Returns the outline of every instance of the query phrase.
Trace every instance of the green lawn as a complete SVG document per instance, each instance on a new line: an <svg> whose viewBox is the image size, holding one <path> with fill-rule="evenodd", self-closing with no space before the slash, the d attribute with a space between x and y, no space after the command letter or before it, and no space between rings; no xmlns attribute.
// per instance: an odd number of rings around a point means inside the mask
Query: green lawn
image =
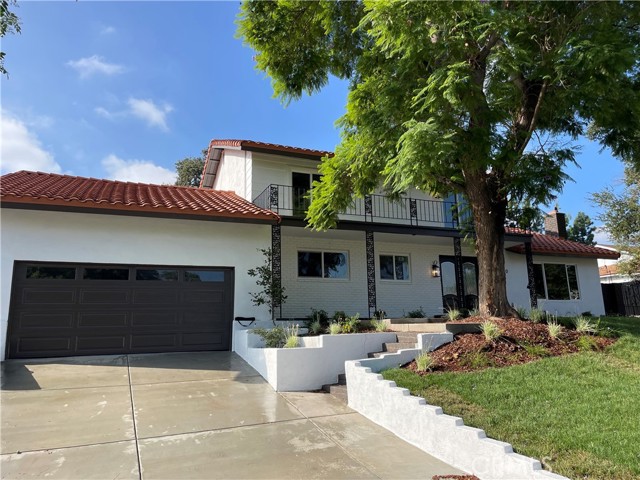
<svg viewBox="0 0 640 480"><path fill-rule="evenodd" d="M395 369L382 372L385 379L394 380L400 386L411 389L412 394L426 398L429 403L442 406L446 413L462 417L467 425L484 429L490 437L511 443L517 452L540 459L546 468L574 479L640 479L640 318L606 317L600 324L622 331L622 338L605 352L585 352L562 357L547 358L532 363L499 369L493 368L477 372L432 374L421 378L407 370Z"/></svg>

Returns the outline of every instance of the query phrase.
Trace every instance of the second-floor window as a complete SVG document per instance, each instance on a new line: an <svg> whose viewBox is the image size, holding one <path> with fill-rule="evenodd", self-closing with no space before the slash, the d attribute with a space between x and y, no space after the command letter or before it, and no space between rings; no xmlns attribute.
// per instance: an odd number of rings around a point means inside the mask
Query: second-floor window
<svg viewBox="0 0 640 480"><path fill-rule="evenodd" d="M410 277L409 256L405 255L380 255L379 258L380 262L379 266L380 278L382 280L388 280L409 281Z"/></svg>
<svg viewBox="0 0 640 480"><path fill-rule="evenodd" d="M301 215L306 214L310 202L308 197L308 193L310 190L314 181L319 181L322 176L318 174L297 172L292 172L292 197L293 211L294 215Z"/></svg>
<svg viewBox="0 0 640 480"><path fill-rule="evenodd" d="M310 251L298 251L298 277L318 278L348 279L349 275L348 252Z"/></svg>

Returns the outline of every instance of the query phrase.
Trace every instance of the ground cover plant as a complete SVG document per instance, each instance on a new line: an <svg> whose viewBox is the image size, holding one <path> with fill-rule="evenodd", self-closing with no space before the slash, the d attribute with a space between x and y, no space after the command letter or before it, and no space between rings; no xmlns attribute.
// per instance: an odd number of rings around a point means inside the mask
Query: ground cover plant
<svg viewBox="0 0 640 480"><path fill-rule="evenodd" d="M558 337L567 347L562 354L550 337L546 325L527 322L538 339L526 343L516 337L526 332L526 326L520 325L520 333L508 329L497 319L492 319L505 330L498 344L504 339L507 346L511 340L513 362L501 363L509 358L508 349L495 356L481 334L475 334L485 346L479 349L452 349L451 344L431 353L434 362L429 373L419 374L405 368L383 371L385 379L394 380L399 386L410 389L413 394L426 398L429 403L442 406L445 413L462 417L467 425L484 429L488 436L511 443L518 453L540 459L545 468L574 479L640 479L640 375L640 318L606 317L596 323L601 331L619 332L620 338L616 341L588 333L578 334L567 322ZM443 361L442 351L447 349L447 357L458 356L460 367L446 372L438 363ZM586 338L597 350L577 348L580 338ZM506 368L487 368L507 364Z"/></svg>

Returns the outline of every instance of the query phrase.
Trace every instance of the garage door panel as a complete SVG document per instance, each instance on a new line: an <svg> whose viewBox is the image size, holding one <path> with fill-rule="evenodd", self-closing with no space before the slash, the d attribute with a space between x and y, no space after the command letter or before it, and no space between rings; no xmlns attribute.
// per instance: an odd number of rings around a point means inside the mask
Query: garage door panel
<svg viewBox="0 0 640 480"><path fill-rule="evenodd" d="M25 305L61 304L74 304L76 300L76 292L72 289L58 290L42 288L25 288L22 290L21 303Z"/></svg>
<svg viewBox="0 0 640 480"><path fill-rule="evenodd" d="M143 266L60 264L29 262L16 262L14 273L9 321L9 358L26 358L56 356L207 350L229 350L233 309L233 270L228 268Z"/></svg>
<svg viewBox="0 0 640 480"><path fill-rule="evenodd" d="M128 336L124 334L120 335L107 335L77 336L76 343L76 349L78 353L102 351L113 351L119 353L116 351L124 351L127 345L127 340Z"/></svg>
<svg viewBox="0 0 640 480"><path fill-rule="evenodd" d="M52 329L71 328L74 323L74 317L72 313L61 313L55 314L44 312L39 313L22 313L18 314L17 326L21 331L32 329L48 328Z"/></svg>
<svg viewBox="0 0 640 480"><path fill-rule="evenodd" d="M133 296L133 305L171 305L179 302L179 292L174 289L166 288L160 288L155 290L149 289L139 290L135 290Z"/></svg>
<svg viewBox="0 0 640 480"><path fill-rule="evenodd" d="M110 305L117 304L124 305L130 303L131 292L127 289L91 290L83 290L80 291L80 298L79 303L82 304L92 304L90 305L101 304Z"/></svg>

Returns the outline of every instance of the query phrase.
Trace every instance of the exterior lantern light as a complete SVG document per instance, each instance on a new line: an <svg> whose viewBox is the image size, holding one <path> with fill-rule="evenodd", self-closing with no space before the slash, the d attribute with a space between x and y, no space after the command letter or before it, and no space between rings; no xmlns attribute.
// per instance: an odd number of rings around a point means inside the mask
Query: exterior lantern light
<svg viewBox="0 0 640 480"><path fill-rule="evenodd" d="M434 261L431 268L431 273L432 277L440 277L440 267L437 262L438 261Z"/></svg>

